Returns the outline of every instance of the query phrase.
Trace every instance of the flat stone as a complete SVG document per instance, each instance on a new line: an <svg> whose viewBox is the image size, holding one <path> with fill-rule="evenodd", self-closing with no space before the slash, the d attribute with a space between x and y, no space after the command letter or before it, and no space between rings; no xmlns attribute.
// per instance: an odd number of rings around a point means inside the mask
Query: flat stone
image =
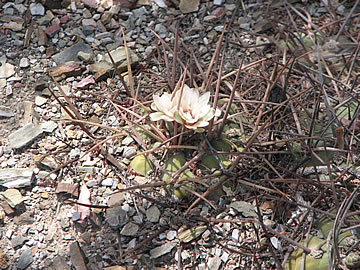
<svg viewBox="0 0 360 270"><path fill-rule="evenodd" d="M257 215L255 211L255 206L247 202L243 201L233 201L235 202L231 202L230 207L234 209L245 217L257 217Z"/></svg>
<svg viewBox="0 0 360 270"><path fill-rule="evenodd" d="M133 146L128 146L124 147L123 153L123 157L128 158L130 158L134 156L134 154L135 156L137 152L137 148Z"/></svg>
<svg viewBox="0 0 360 270"><path fill-rule="evenodd" d="M38 45L41 46L47 46L48 44L48 38L45 32L44 30L43 32L43 30L39 25L37 33L38 41Z"/></svg>
<svg viewBox="0 0 360 270"><path fill-rule="evenodd" d="M23 127L17 130L8 136L8 140L12 148L17 149L19 149L31 143L43 134L42 130L31 123L30 123L28 124L27 124Z"/></svg>
<svg viewBox="0 0 360 270"><path fill-rule="evenodd" d="M58 65L71 61L77 61L79 60L78 56L80 52L86 53L92 55L93 53L91 47L83 42L80 42L59 53L52 56L52 58L56 63Z"/></svg>
<svg viewBox="0 0 360 270"><path fill-rule="evenodd" d="M117 229L122 226L128 221L128 217L126 211L125 211L119 206L115 207L114 207L107 209L106 214L105 220L113 229Z"/></svg>
<svg viewBox="0 0 360 270"><path fill-rule="evenodd" d="M5 79L10 77L15 74L15 66L12 65L8 63L3 63L0 67L0 79L5 78Z"/></svg>
<svg viewBox="0 0 360 270"><path fill-rule="evenodd" d="M87 52L80 51L77 56L78 58L79 59L84 62L86 63L91 61L92 59L92 54L90 53L85 53Z"/></svg>
<svg viewBox="0 0 360 270"><path fill-rule="evenodd" d="M121 231L120 234L126 236L131 236L135 235L138 231L139 230L139 226L136 224L131 222L127 224L126 224Z"/></svg>
<svg viewBox="0 0 360 270"><path fill-rule="evenodd" d="M90 68L90 72L95 73L95 75L94 76L96 81L102 80L107 78L113 70L113 66L107 62L106 61L102 61L91 65Z"/></svg>
<svg viewBox="0 0 360 270"><path fill-rule="evenodd" d="M110 178L107 178L105 179L101 182L102 187L103 186L111 187L114 183L114 179Z"/></svg>
<svg viewBox="0 0 360 270"><path fill-rule="evenodd" d="M61 24L64 24L68 22L69 20L70 22L70 17L67 15L63 15L65 16L62 16L59 20Z"/></svg>
<svg viewBox="0 0 360 270"><path fill-rule="evenodd" d="M0 119L5 118L10 118L15 116L15 115L14 113L1 110L0 111Z"/></svg>
<svg viewBox="0 0 360 270"><path fill-rule="evenodd" d="M109 11L105 11L102 15L101 17L101 21L104 25L108 24L111 20L113 15L113 13Z"/></svg>
<svg viewBox="0 0 360 270"><path fill-rule="evenodd" d="M91 34L95 31L97 24L94 19L83 19L82 22L82 32L87 36Z"/></svg>
<svg viewBox="0 0 360 270"><path fill-rule="evenodd" d="M15 22L23 24L24 22L24 18L18 16L14 16L4 15L5 16L0 16L0 22L5 22L3 23L10 22Z"/></svg>
<svg viewBox="0 0 360 270"><path fill-rule="evenodd" d="M50 170L50 171L54 169L58 166L58 163L57 163L55 158L51 156L47 156L39 155L40 156L35 156L34 160L38 168L44 170Z"/></svg>
<svg viewBox="0 0 360 270"><path fill-rule="evenodd" d="M50 270L68 270L71 268L67 265L67 261L63 256L57 255L55 258L50 260L51 261L50 264L47 269Z"/></svg>
<svg viewBox="0 0 360 270"><path fill-rule="evenodd" d="M99 5L99 1L95 0L81 0L82 4L83 2L85 6L95 9L97 9Z"/></svg>
<svg viewBox="0 0 360 270"><path fill-rule="evenodd" d="M170 252L176 245L176 243L174 242L168 242L160 246L150 250L150 255L152 259L157 258L166 254ZM211 269L213 268L208 268Z"/></svg>
<svg viewBox="0 0 360 270"><path fill-rule="evenodd" d="M29 241L30 240L26 237L21 236L17 236L11 239L11 243L14 249L15 249L19 248L23 246L25 242Z"/></svg>
<svg viewBox="0 0 360 270"><path fill-rule="evenodd" d="M70 61L65 63L64 63L51 69L49 72L50 75L57 78L58 79L62 79L68 77L72 77L81 75L84 68L81 64L82 63L74 61Z"/></svg>
<svg viewBox="0 0 360 270"><path fill-rule="evenodd" d="M79 192L78 185L73 184L69 183L60 182L57 186L55 192L56 193L67 193L72 195L76 197L80 196L79 195Z"/></svg>
<svg viewBox="0 0 360 270"><path fill-rule="evenodd" d="M120 6L126 8L130 8L134 7L137 1L138 0L117 0L117 4L118 2Z"/></svg>
<svg viewBox="0 0 360 270"><path fill-rule="evenodd" d="M121 206L121 205L125 200L124 194L122 192L119 192L112 194L107 202L107 205L110 207Z"/></svg>
<svg viewBox="0 0 360 270"><path fill-rule="evenodd" d="M149 13L145 7L143 6L140 7L136 9L133 9L132 12L136 19L137 18L141 18Z"/></svg>
<svg viewBox="0 0 360 270"><path fill-rule="evenodd" d="M78 83L76 84L75 88L80 89L88 89L90 85L95 84L95 80L93 76L94 75L89 75L89 76L83 79Z"/></svg>
<svg viewBox="0 0 360 270"><path fill-rule="evenodd" d="M17 225L24 225L28 224L29 225L34 223L35 221L34 217L34 213L30 211L22 213L20 216L15 216L14 219L14 223Z"/></svg>
<svg viewBox="0 0 360 270"><path fill-rule="evenodd" d="M5 169L0 169L0 185L7 188L19 188L31 186L34 174L33 169L34 168L7 168Z"/></svg>
<svg viewBox="0 0 360 270"><path fill-rule="evenodd" d="M74 268L77 269L88 269L86 266L85 258L84 253L81 248L78 242L76 241L70 244L70 256L71 262Z"/></svg>
<svg viewBox="0 0 360 270"><path fill-rule="evenodd" d="M96 63L91 65L89 69L91 73L95 73L95 80L97 81L102 80L113 74L114 70L113 64L112 63L108 54L106 54L103 61L96 62ZM111 55L117 67L120 72L124 72L127 68L127 62L126 51L124 47L118 47L118 48L110 52ZM129 54L132 67L133 66L137 65L139 60L136 54L129 50Z"/></svg>
<svg viewBox="0 0 360 270"><path fill-rule="evenodd" d="M3 192L2 193L2 194L8 203L12 208L14 208L18 205L19 205L23 203L23 198L19 190L12 188L10 188Z"/></svg>
<svg viewBox="0 0 360 270"><path fill-rule="evenodd" d="M54 16L55 15L49 14L45 14L45 15L41 17L38 19L37 20L38 24L41 25L48 25L52 20Z"/></svg>
<svg viewBox="0 0 360 270"><path fill-rule="evenodd" d="M40 124L40 128L45 132L48 133L52 133L57 127L58 129L58 124L54 121L47 121L45 122L44 122Z"/></svg>
<svg viewBox="0 0 360 270"><path fill-rule="evenodd" d="M57 24L54 24L49 27L45 30L46 35L49 37L53 37L62 29L59 23L55 23Z"/></svg>
<svg viewBox="0 0 360 270"><path fill-rule="evenodd" d="M47 103L48 101L48 99L41 96L36 96L35 99L35 105L40 106L41 106Z"/></svg>
<svg viewBox="0 0 360 270"><path fill-rule="evenodd" d="M151 207L147 209L146 214L147 220L151 222L157 223L159 220L161 212L160 211L156 206L151 206Z"/></svg>
<svg viewBox="0 0 360 270"><path fill-rule="evenodd" d="M45 10L44 6L40 3L31 3L30 5L30 9L31 15L36 16L43 16L45 14Z"/></svg>
<svg viewBox="0 0 360 270"><path fill-rule="evenodd" d="M200 2L200 0L181 0L179 6L180 11L185 14L193 12L198 11Z"/></svg>
<svg viewBox="0 0 360 270"><path fill-rule="evenodd" d="M90 188L95 186L98 185L98 181L97 181L93 179L86 182L87 187L89 187Z"/></svg>
<svg viewBox="0 0 360 270"><path fill-rule="evenodd" d="M16 32L23 30L23 25L22 23L14 22L11 22L3 24L3 26L4 28L12 30ZM15 41L16 43L16 40Z"/></svg>
<svg viewBox="0 0 360 270"><path fill-rule="evenodd" d="M19 258L18 262L16 266L17 268L22 270L27 268L33 261L32 249L26 249L26 250L22 252Z"/></svg>
<svg viewBox="0 0 360 270"><path fill-rule="evenodd" d="M219 5L219 6L223 4L224 0L214 0L213 3L215 5Z"/></svg>

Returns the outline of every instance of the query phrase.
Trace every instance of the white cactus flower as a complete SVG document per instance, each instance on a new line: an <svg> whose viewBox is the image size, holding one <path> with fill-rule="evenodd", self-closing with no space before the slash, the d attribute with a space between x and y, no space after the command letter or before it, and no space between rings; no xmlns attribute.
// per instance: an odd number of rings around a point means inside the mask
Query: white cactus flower
<svg viewBox="0 0 360 270"><path fill-rule="evenodd" d="M215 110L208 104L210 97L210 92L207 92L201 95L200 94L198 89L191 88L186 85L185 84L184 88L180 106L178 111L175 112L175 120L179 123L184 124L187 128L195 130L199 132L203 131L203 127L209 126L209 121L215 116L220 116L220 110Z"/></svg>
<svg viewBox="0 0 360 270"><path fill-rule="evenodd" d="M163 120L168 121L174 121L175 119L174 114L177 109L178 100L176 96L172 99L171 100L172 95L168 93L163 93L162 97L157 94L156 93L153 97L154 102L151 105L152 110L157 111L155 112L150 114L150 119L153 121Z"/></svg>
<svg viewBox="0 0 360 270"><path fill-rule="evenodd" d="M158 95L154 95L154 101L150 107L157 112L150 114L151 121L163 120L168 121L175 121L190 129L192 129L198 132L202 132L204 127L208 126L210 120L215 116L220 116L220 110L215 110L208 104L210 97L210 91L201 95L200 94L198 89L191 88L185 85L182 94L180 103L179 105L180 91L179 89L171 100L171 94L165 93L161 97Z"/></svg>

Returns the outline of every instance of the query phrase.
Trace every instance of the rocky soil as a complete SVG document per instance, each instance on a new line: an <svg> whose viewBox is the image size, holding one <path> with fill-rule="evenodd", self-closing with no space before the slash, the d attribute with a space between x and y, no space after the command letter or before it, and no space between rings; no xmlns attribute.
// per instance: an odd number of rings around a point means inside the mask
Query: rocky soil
<svg viewBox="0 0 360 270"><path fill-rule="evenodd" d="M209 199L217 209L203 201L187 212L195 197L177 201L161 186L153 186L157 179L154 172L148 177L141 176L128 168L132 158L142 150L140 141L147 145L148 138L134 136L131 125L135 120L129 111L134 108L129 98L132 78L126 72L131 64L133 75L140 86L136 89L137 100L149 107L153 92L166 90L170 81L167 66L173 55L168 51L168 60L164 53L166 45L173 49L177 29L184 59L193 52L205 73L226 24L232 26L223 68L224 74L263 58L279 55L275 25L284 30L284 22L274 22L283 12L280 1L221 1L109 0L41 1L24 0L4 1L0 5L0 144L0 269L247 269L278 269L285 260L283 255L292 253L287 249L290 242L278 235L288 230L286 226L296 228L303 210L271 199L262 200L260 209L256 206L253 188L262 185L255 181L249 186L224 186ZM300 9L304 9L316 20L314 24L329 23L332 14L344 19L352 7L352 3L329 7L318 1L288 1ZM263 233L255 220L260 210L263 216L263 223L273 229L271 238ZM260 78L250 71L243 78L251 92L251 78ZM352 29L360 29L360 21L355 17L351 22ZM261 101L263 90L260 86L254 97ZM123 79L129 85L129 89L124 88ZM343 252L341 263L348 254ZM236 172L240 175L250 177L243 172ZM360 243L355 236L352 243ZM193 74L202 79L204 74ZM140 185L144 188L130 188ZM278 213L282 207L285 213Z"/></svg>

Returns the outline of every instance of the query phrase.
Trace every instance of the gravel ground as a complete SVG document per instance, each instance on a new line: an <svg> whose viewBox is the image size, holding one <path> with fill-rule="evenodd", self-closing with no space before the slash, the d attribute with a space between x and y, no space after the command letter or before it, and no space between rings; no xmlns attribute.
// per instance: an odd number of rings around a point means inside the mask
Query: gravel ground
<svg viewBox="0 0 360 270"><path fill-rule="evenodd" d="M137 98L145 103L155 91L166 89L168 81L160 39L173 46L177 24L180 18L179 34L183 44L189 51L194 50L202 65L209 65L225 23L233 22L233 35L225 60L224 73L236 70L243 58L245 64L251 62L254 55L271 56L268 37L262 33L270 31L269 37L276 34L269 27L271 18L264 15L269 5L260 1L184 1L141 0L98 1L94 0L58 1L8 1L2 0L0 11L0 183L2 187L0 199L0 269L230 269L266 269L278 269L276 261L254 222L257 210L247 195L235 196L238 192L245 194L246 190L235 190L225 187L210 200L219 206L215 211L207 203L201 203L189 213L185 214L192 200L175 202L164 189L151 187L151 177L143 177L125 168L140 149L134 138L120 128L128 125L113 106L115 99L117 104L126 107L128 102L128 94L114 70L105 48L111 52L120 72L128 70L122 28L130 51L131 65L137 80L143 82ZM272 219L278 208L290 208L278 202L266 200L261 203L265 224L280 232L279 224ZM329 12L319 1L291 1L307 8L316 19ZM88 125L82 130L77 123L59 119L69 118L70 101L77 109L80 117L98 125ZM117 130L121 139L113 138L103 143L106 150L95 144L86 129L100 142ZM150 184L147 188L118 192L121 188ZM282 250L280 238L272 237L272 243L276 250ZM94 205L89 214L88 207L76 205L77 201ZM218 221L209 224L210 217ZM259 257L253 256L255 249ZM126 81L131 80L123 73ZM287 221L295 217L285 217Z"/></svg>

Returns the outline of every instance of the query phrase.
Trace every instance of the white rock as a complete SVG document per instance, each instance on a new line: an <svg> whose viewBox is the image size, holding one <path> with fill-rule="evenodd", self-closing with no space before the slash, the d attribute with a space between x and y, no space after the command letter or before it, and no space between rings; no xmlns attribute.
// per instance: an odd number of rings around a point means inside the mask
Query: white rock
<svg viewBox="0 0 360 270"><path fill-rule="evenodd" d="M41 106L47 103L48 100L45 98L41 96L36 96L35 99L35 104L40 107Z"/></svg>
<svg viewBox="0 0 360 270"><path fill-rule="evenodd" d="M113 185L114 181L115 180L111 178L107 178L103 180L101 184L103 185L101 186L106 186L111 187Z"/></svg>
<svg viewBox="0 0 360 270"><path fill-rule="evenodd" d="M168 240L172 240L175 239L176 235L177 237L177 231L173 230L169 230L171 231L168 231L166 236Z"/></svg>
<svg viewBox="0 0 360 270"><path fill-rule="evenodd" d="M234 229L232 233L231 240L236 243L237 241L238 243L239 235L239 231L238 229Z"/></svg>
<svg viewBox="0 0 360 270"><path fill-rule="evenodd" d="M26 68L30 66L30 63L28 58L23 57L23 58L20 59L20 63L19 64L20 68Z"/></svg>
<svg viewBox="0 0 360 270"><path fill-rule="evenodd" d="M30 11L33 16L40 15L38 16L43 16L45 14L45 10L44 6L40 3L31 3L30 6Z"/></svg>
<svg viewBox="0 0 360 270"><path fill-rule="evenodd" d="M8 78L15 74L15 66L12 65L8 63L4 63L4 65L3 63L1 67L0 65L0 77L1 79L6 78Z"/></svg>

